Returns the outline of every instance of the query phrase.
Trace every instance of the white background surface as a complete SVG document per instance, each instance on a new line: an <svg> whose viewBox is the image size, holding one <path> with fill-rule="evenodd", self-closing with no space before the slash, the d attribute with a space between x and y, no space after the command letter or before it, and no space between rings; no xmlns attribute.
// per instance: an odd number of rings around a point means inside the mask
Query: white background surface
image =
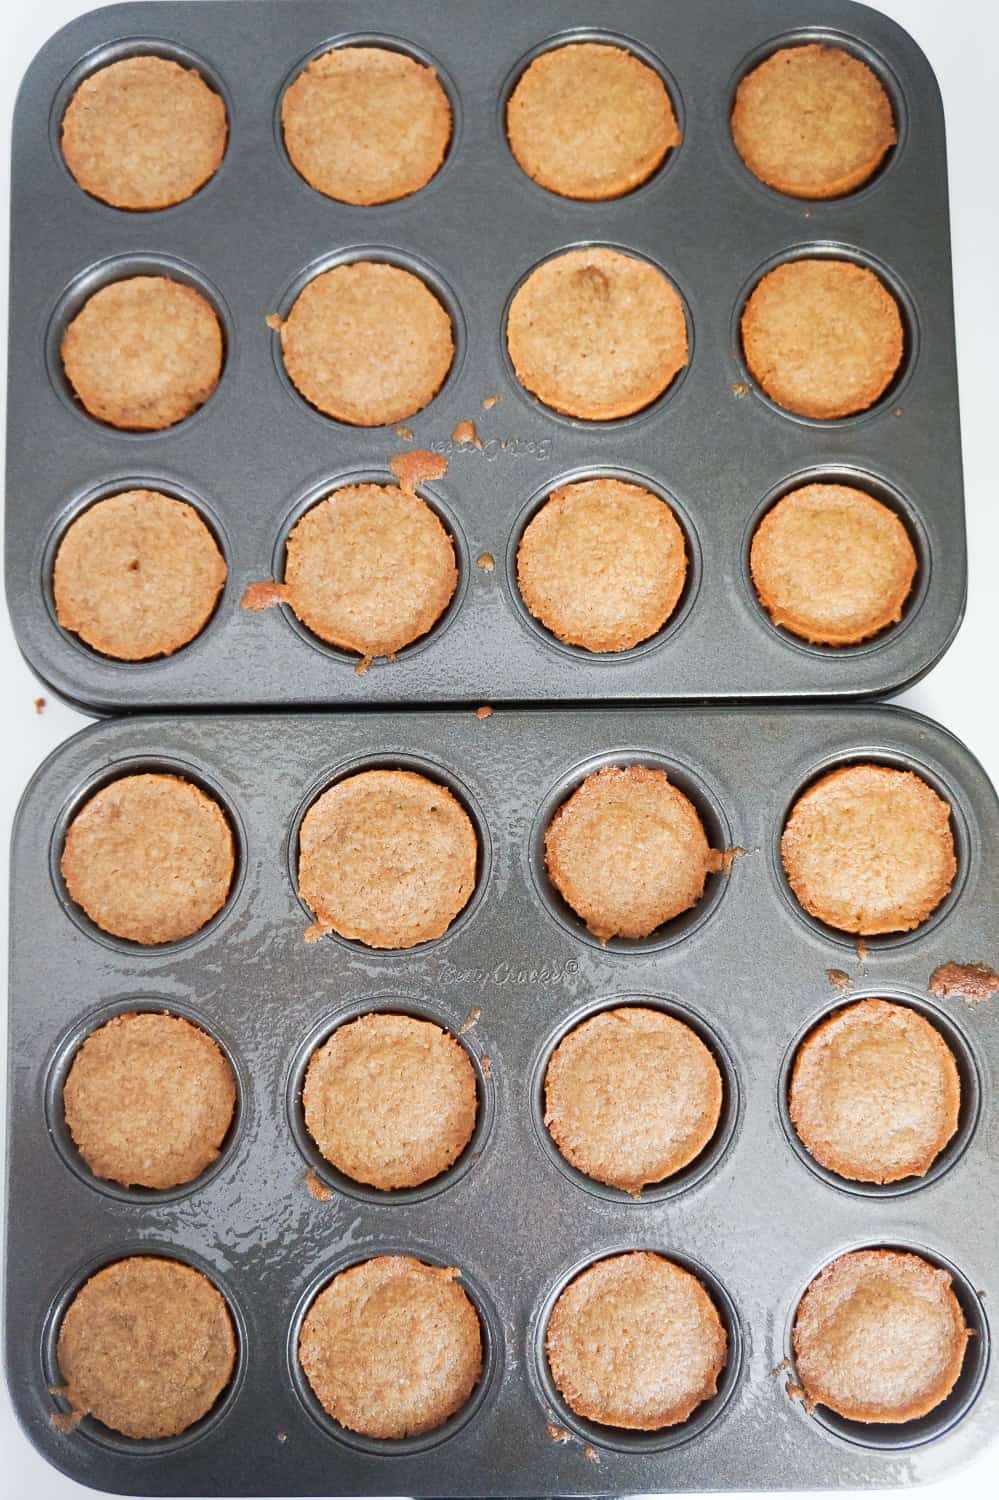
<svg viewBox="0 0 999 1500"><path fill-rule="evenodd" d="M939 720L961 738L982 761L994 782L999 780L999 710L996 706L999 584L999 466L996 455L999 408L999 166L995 130L999 36L999 4L994 0L880 0L879 7L906 27L925 51L938 76L946 110L970 569L969 600L964 627L945 659L921 684L898 700ZM88 721L50 698L40 716L33 701L44 692L19 657L5 613L0 620L0 697L7 727L0 731L0 836L5 849L19 794L42 757ZM60 25L93 7L78 0L7 0L0 58L0 120L2 124L2 219L7 222L9 125L18 82L37 49ZM17 1428L4 1385L0 1389L0 1490L15 1500L63 1500L92 1493L54 1471L37 1455ZM994 1500L999 1482L999 1434L992 1446L973 1466L947 1482L925 1489L926 1500ZM7 248L4 230L0 288L6 328ZM6 893L2 903L0 952L6 953ZM587 19L587 0L580 0L580 20ZM545 0L518 0L542 7ZM999 1203L995 1207L999 1237Z"/></svg>

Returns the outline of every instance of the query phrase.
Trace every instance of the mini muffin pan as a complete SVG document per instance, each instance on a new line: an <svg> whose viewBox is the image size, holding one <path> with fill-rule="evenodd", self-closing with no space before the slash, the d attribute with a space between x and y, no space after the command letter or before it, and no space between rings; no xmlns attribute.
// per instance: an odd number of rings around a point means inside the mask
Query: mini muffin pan
<svg viewBox="0 0 999 1500"><path fill-rule="evenodd" d="M886 17L842 0L772 0L734 7L725 0L523 4L300 0L295 3L113 5L69 24L37 56L21 90L14 127L8 469L7 588L18 640L33 669L56 691L96 713L162 708L336 706L528 700L875 696L911 683L940 657L961 621L966 577L943 115L931 68L909 37ZM404 448L428 448L449 458L447 476L421 490L453 534L461 577L455 601L428 636L358 677L355 658L321 643L282 607L260 615L239 609L246 585L282 573L286 536L306 503L359 479L391 483L390 458ZM662 266L684 297L691 339L691 362L660 400L630 419L591 424L562 418L536 401L517 383L504 346L510 296L533 266L571 246L611 244ZM605 474L643 484L669 501L688 537L689 580L676 612L656 636L624 654L596 655L559 643L523 606L515 581L516 542L532 514L558 484ZM105 660L57 625L51 589L52 557L69 520L94 499L135 486L154 487L193 502L218 538L230 569L227 587L203 635L172 657L137 665ZM415 437L339 424L308 406L288 381L268 314L287 315L296 294L319 270L364 257L415 270L445 303L455 328L455 363L439 395L408 424ZM423 191L383 207L346 207L313 191L289 164L279 127L282 92L313 55L362 41L401 49L434 66L451 101L455 129L445 165ZM899 512L919 554L919 576L901 623L851 649L812 647L775 627L757 601L747 567L751 532L765 508L794 486L817 479L859 484ZM758 278L785 259L804 255L843 257L874 268L898 298L907 331L904 358L895 384L869 412L837 422L804 421L779 410L756 388L740 354L739 313ZM578 203L542 190L516 164L505 137L504 105L524 68L541 50L590 37L628 48L662 74L685 138L648 183L614 202ZM231 136L220 170L194 198L161 212L125 213L87 197L60 158L61 114L79 81L110 60L148 51L197 67L227 102ZM226 363L219 388L195 416L159 434L120 433L88 417L67 386L58 354L63 329L89 293L110 280L139 273L172 275L201 289L225 327ZM836 201L804 202L767 189L743 166L727 120L739 78L777 47L814 39L846 47L873 67L892 99L899 141L868 185ZM458 422L475 420L482 448L453 442Z"/></svg>
<svg viewBox="0 0 999 1500"><path fill-rule="evenodd" d="M999 1424L999 1383L990 1340L999 1270L993 1208L999 1189L999 1128L992 1091L999 1064L999 1002L933 998L929 977L945 961L997 963L994 916L999 898L999 808L983 771L958 742L931 722L894 708L716 708L520 710L261 716L132 717L93 727L61 747L36 775L20 808L13 849L6 1333L9 1386L26 1431L50 1461L78 1480L120 1493L253 1495L573 1496L731 1489L903 1487L939 1477L983 1446ZM414 768L451 786L476 823L481 851L476 895L445 937L405 952L376 952L332 936L310 945L295 880L297 831L304 809L337 777L375 764ZM316 1404L297 1364L297 1330L314 1295L339 1268L391 1250L458 1267L480 1314L487 1357L471 1403L438 1431L408 1441L369 1441L340 1429ZM87 1417L68 1435L51 1424L61 1405L55 1346L61 1314L88 1273L111 1260L137 1253L168 1254L205 1270L230 1300L240 1343L233 1384L199 1426L168 1442L127 1441ZM689 1023L715 1053L725 1084L717 1136L686 1170L635 1200L578 1174L556 1153L542 1121L543 1069L559 1039L598 1008L636 1002L660 1007ZM927 1178L881 1187L846 1183L819 1170L796 1144L784 1099L792 1051L820 1018L851 1000L873 995L911 1005L934 1021L956 1054L964 1088L959 1131ZM554 1388L543 1352L546 1321L559 1290L589 1262L637 1247L662 1252L695 1272L709 1289L728 1331L730 1356L717 1393L683 1425L653 1433L622 1432L576 1418ZM797 1302L814 1275L839 1253L865 1245L910 1249L949 1269L973 1336L956 1390L927 1418L898 1427L852 1423L789 1398L791 1331ZM380 1193L333 1173L311 1145L302 1120L301 1085L309 1054L338 1024L379 1008L427 1016L460 1036L475 1067L481 1106L476 1135L453 1169L419 1190ZM113 1013L158 1006L191 1018L221 1043L238 1078L238 1112L218 1163L195 1184L165 1193L119 1189L95 1180L79 1157L61 1119L61 1084L79 1042ZM917 932L869 940L868 953L802 914L781 875L778 838L791 804L817 774L858 759L914 769L950 801L960 871L952 894ZM101 935L71 903L57 872L66 823L95 788L131 771L172 769L218 796L238 833L238 869L229 903L214 923L183 944L148 950ZM644 942L598 944L558 900L546 877L539 838L552 811L592 769L631 761L663 766L696 803L716 846L742 849L728 876L715 874L700 905Z"/></svg>

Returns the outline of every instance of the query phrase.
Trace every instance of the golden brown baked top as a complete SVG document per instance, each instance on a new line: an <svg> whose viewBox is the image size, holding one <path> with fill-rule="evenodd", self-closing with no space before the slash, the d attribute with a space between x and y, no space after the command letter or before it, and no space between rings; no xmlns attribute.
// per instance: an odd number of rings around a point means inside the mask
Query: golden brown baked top
<svg viewBox="0 0 999 1500"><path fill-rule="evenodd" d="M57 549L53 573L53 586L58 622L100 653L119 660L138 661L170 654L196 638L212 615L226 579L227 567L213 536L192 506L155 491L131 490L98 501L70 523Z"/></svg>
<svg viewBox="0 0 999 1500"><path fill-rule="evenodd" d="M323 414L356 426L381 426L406 420L426 406L443 384L453 362L454 344L450 317L435 295L419 277L399 267L382 262L355 261L321 273L305 286L279 330L286 373L300 394Z"/></svg>
<svg viewBox="0 0 999 1500"><path fill-rule="evenodd" d="M905 336L897 301L873 271L848 261L823 258L787 261L760 279L741 314L742 347L752 376L772 400L791 413L822 420L836 419L864 411L874 404L891 383L902 360Z"/></svg>
<svg viewBox="0 0 999 1500"><path fill-rule="evenodd" d="M637 1196L646 1184L659 1182L682 1169L699 1155L717 1128L722 1100L722 1077L710 1051L690 1027L659 1010L635 1005L602 1011L574 1028L554 1051L545 1075L545 1123L563 1155L582 1173Z"/></svg>
<svg viewBox="0 0 999 1500"><path fill-rule="evenodd" d="M617 936L639 939L696 904L703 895L708 874L720 867L720 855L711 849L697 810L662 770L640 766L607 767L589 776L555 813L545 834L546 867L555 887L601 941Z"/></svg>
<svg viewBox="0 0 999 1500"><path fill-rule="evenodd" d="M607 477L568 484L556 489L526 527L517 550L517 582L528 609L561 640L595 652L615 652L629 649L657 632L674 611L683 589L687 568L685 538L668 505L642 487Z"/></svg>
<svg viewBox="0 0 999 1500"><path fill-rule="evenodd" d="M117 1015L88 1036L76 1054L64 1085L63 1100L66 1121L77 1148L95 1176L130 1186L166 1189L192 1181L214 1162L231 1123L237 1097L232 1068L215 1042L202 1030L178 1016L145 1012Z"/></svg>
<svg viewBox="0 0 999 1500"><path fill-rule="evenodd" d="M236 1342L231 1316L223 1296L203 1274L176 1261L150 1256L137 1256L112 1263L93 1275L75 1295L61 1323L56 1356L74 1416L92 1415L109 1428L132 1438L163 1438L180 1434L209 1412L229 1382L235 1362Z"/></svg>
<svg viewBox="0 0 999 1500"><path fill-rule="evenodd" d="M335 784L314 802L303 819L300 831L299 886L301 897L315 914L317 932L330 931L376 948L406 948L442 936L470 898L475 887L478 841L474 825L462 806L446 787L410 771L374 770L354 774Z"/></svg>
<svg viewBox="0 0 999 1500"><path fill-rule="evenodd" d="M856 190L872 176L897 139L890 100L880 81L866 64L841 48L815 43L779 49L743 78L737 90L731 121L734 143L745 164L758 178L777 190L803 199L827 199Z"/></svg>
<svg viewBox="0 0 999 1500"><path fill-rule="evenodd" d="M394 486L364 484L341 488L304 514L292 530L287 543L284 598L301 621L324 640L367 659L395 653L427 633L447 608L457 587L458 577L453 542L435 512L421 499Z"/></svg>
<svg viewBox="0 0 999 1500"><path fill-rule="evenodd" d="M530 273L511 300L507 324L507 348L518 379L525 388L555 410L581 419L602 420L623 417L643 409L664 392L688 360L687 330L682 301L669 279L650 262L610 249L592 248L564 252L544 262Z"/></svg>
<svg viewBox="0 0 999 1500"><path fill-rule="evenodd" d="M64 332L60 352L68 382L89 414L114 427L127 430L156 430L170 427L198 410L215 390L223 370L223 336L218 317L207 299L192 287L163 276L136 276L107 284L92 294Z"/></svg>
<svg viewBox="0 0 999 1500"><path fill-rule="evenodd" d="M478 1313L459 1283L457 1269L429 1266L409 1256L380 1256L341 1271L316 1297L303 1322L299 1343L299 1361L318 1400L332 1418L346 1428L374 1438L397 1439L432 1431L461 1409L471 1397L482 1371L482 1339Z"/></svg>
<svg viewBox="0 0 999 1500"><path fill-rule="evenodd" d="M228 896L236 863L232 831L218 803L195 786L175 776L155 773L122 776L93 795L74 817L67 830L61 861L62 874L70 896L100 928L111 934L145 945L175 941L197 932L222 908Z"/></svg>
<svg viewBox="0 0 999 1500"><path fill-rule="evenodd" d="M948 1273L916 1255L885 1250L863 1250L842 1255L820 1272L807 1289L796 1314L793 1339L797 1372L807 1399L858 1422L901 1423L926 1415L947 1397L960 1374L969 1333Z"/></svg>
<svg viewBox="0 0 999 1500"><path fill-rule="evenodd" d="M764 516L753 537L750 560L753 580L759 597L775 624L812 643L837 646L859 643L900 620L917 570L917 557L905 527L895 512L862 490L846 485L818 483L806 485L788 493Z"/></svg>
<svg viewBox="0 0 999 1500"><path fill-rule="evenodd" d="M451 136L452 122L449 101L433 69L404 54L381 47L337 47L311 61L286 90L282 103L282 125L286 148L293 165L311 186L328 197L357 206L393 202L424 187L441 167Z"/></svg>
<svg viewBox="0 0 999 1500"><path fill-rule="evenodd" d="M430 1022L405 1015L375 1012L340 1026L311 1057L302 1093L306 1126L324 1158L352 1179L384 1190L415 1187L438 1176L456 1160L473 1136L478 1109L475 1072L464 1048L452 1035Z"/></svg>
<svg viewBox="0 0 999 1500"><path fill-rule="evenodd" d="M600 1260L577 1276L558 1297L547 1328L546 1351L554 1382L571 1408L581 1417L619 1428L654 1430L684 1422L701 1403L716 1394L718 1377L726 1363L727 1337L713 1301L696 1277L662 1256L648 1252L632 1252Z"/></svg>
<svg viewBox="0 0 999 1500"><path fill-rule="evenodd" d="M812 1031L797 1052L789 1093L790 1116L804 1145L822 1166L851 1180L886 1183L925 1174L957 1129L961 1093L959 1073L953 1054L936 1028L911 1007L867 998L835 1013Z"/></svg>
<svg viewBox="0 0 999 1500"><path fill-rule="evenodd" d="M935 910L952 886L957 868L949 805L918 775L878 765L856 764L833 771L811 786L795 803L784 830L780 847L784 868L795 896L808 912L835 928L864 935L906 931L918 926Z"/></svg>
<svg viewBox="0 0 999 1500"><path fill-rule="evenodd" d="M62 153L68 169L81 187L105 203L126 210L156 210L181 202L196 193L217 171L226 148L227 120L224 102L195 71L166 58L146 55L124 58L94 71L75 91L62 119Z"/></svg>
<svg viewBox="0 0 999 1500"><path fill-rule="evenodd" d="M645 182L661 164L669 150L679 145L681 137L668 94L658 73L627 50L602 43L584 42L555 48L538 56L522 74L507 105L507 132L514 156L527 175L549 190L575 199L602 200L617 198Z"/></svg>

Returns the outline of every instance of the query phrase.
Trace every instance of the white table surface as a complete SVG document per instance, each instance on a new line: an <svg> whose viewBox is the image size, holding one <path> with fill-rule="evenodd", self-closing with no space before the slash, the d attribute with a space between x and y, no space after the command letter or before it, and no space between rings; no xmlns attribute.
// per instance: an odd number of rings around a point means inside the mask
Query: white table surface
<svg viewBox="0 0 999 1500"><path fill-rule="evenodd" d="M999 424L999 162L995 139L999 11L996 0L880 0L878 7L906 27L926 53L938 77L946 110L970 568L968 610L962 630L943 662L915 688L897 700L935 718L959 736L982 761L994 781L999 780L999 721L997 668L999 583L999 464L996 453ZM53 748L89 722L42 690L20 657L5 614L0 624L0 699L7 715L7 729L0 734L0 822L4 847L20 793L38 764ZM7 0L0 53L0 109L6 136L18 82L39 46L65 22L93 7L78 0ZM4 1385L0 1387L0 1489L14 1500L62 1500L93 1493L50 1468L19 1432ZM985 1500L996 1495L999 1482L999 1434L991 1448L959 1475L924 1490L927 1500ZM0 290L6 326L7 244L3 238ZM6 224L9 162L4 143L2 167L3 220ZM6 899L2 900L0 951L6 954ZM49 700L39 715L34 700L42 694ZM580 0L580 18L587 18L587 0Z"/></svg>

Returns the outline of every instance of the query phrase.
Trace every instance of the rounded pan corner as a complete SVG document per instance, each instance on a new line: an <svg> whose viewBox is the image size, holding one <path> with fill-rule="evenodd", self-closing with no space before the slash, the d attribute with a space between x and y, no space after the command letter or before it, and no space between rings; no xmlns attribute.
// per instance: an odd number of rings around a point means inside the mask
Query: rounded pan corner
<svg viewBox="0 0 999 1500"><path fill-rule="evenodd" d="M10 847L12 864L15 857L22 823L27 814L28 807L40 785L44 783L51 767L62 760L65 754L83 738L98 732L104 727L105 719L99 719L80 729L54 747L35 770L25 785L18 800L11 824ZM38 680L70 706L82 712L92 713L91 709L84 709L42 680Z"/></svg>
<svg viewBox="0 0 999 1500"><path fill-rule="evenodd" d="M869 689L860 696L872 703L893 699L917 686L938 666L952 646L963 624L967 605L967 574L965 570L962 590L958 605L942 641L934 645L928 657L916 663L900 677L893 677L887 682ZM891 703L886 702L884 706L891 707Z"/></svg>
<svg viewBox="0 0 999 1500"><path fill-rule="evenodd" d="M942 121L944 113L943 98L936 72L927 54L911 32L899 21L875 5L863 3L859 0L845 0L843 20L847 21L852 14L860 16L885 39L891 41L908 61L922 72L923 77L915 80L920 87L932 89L932 102Z"/></svg>
<svg viewBox="0 0 999 1500"><path fill-rule="evenodd" d="M82 14L72 17L48 37L36 50L22 73L15 97L12 119L15 140L23 111L28 107L28 97L37 77L44 76L49 68L61 73L66 70L75 54L72 42L77 33L83 33L81 45L86 46L85 36L96 24L103 28L111 26L115 17L120 16L123 22L138 10L148 11L151 6L117 2L96 6Z"/></svg>
<svg viewBox="0 0 999 1500"><path fill-rule="evenodd" d="M88 1464L88 1455L67 1441L66 1437L48 1424L37 1408L36 1392L19 1380L9 1343L5 1342L3 1372L7 1395L19 1432L39 1457L54 1470L77 1484L103 1494L121 1494L110 1473L102 1471L101 1466Z"/></svg>

